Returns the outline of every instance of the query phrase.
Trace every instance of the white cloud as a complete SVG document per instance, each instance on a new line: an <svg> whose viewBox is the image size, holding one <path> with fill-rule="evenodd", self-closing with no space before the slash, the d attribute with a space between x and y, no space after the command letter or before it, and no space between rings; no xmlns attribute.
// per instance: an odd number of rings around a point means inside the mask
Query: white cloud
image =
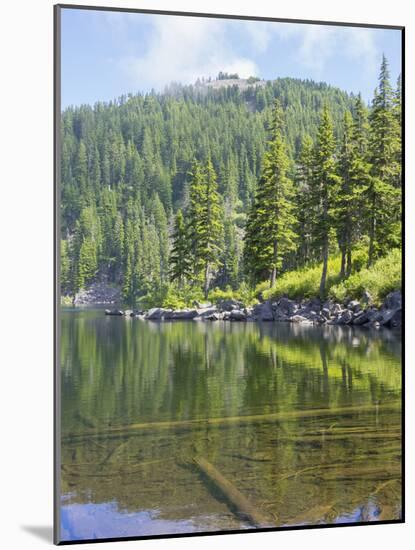
<svg viewBox="0 0 415 550"><path fill-rule="evenodd" d="M379 54L375 40L375 30L353 27L344 27L324 25L288 24L283 23L275 27L274 31L276 36L283 40L296 40L296 44L291 42L291 48L296 48L295 57L300 64L307 68L315 71L316 77L321 77L329 61L333 59L340 59L344 56L365 67L371 77L376 70L379 59Z"/></svg>
<svg viewBox="0 0 415 550"><path fill-rule="evenodd" d="M150 86L159 89L173 81L179 81L183 83L194 83L198 77L215 77L219 71L237 72L242 78L258 74L258 68L252 60L241 56L232 48L227 39L227 22L221 20L179 17L161 17L153 16L152 21L153 26L151 38L143 55L126 57L121 61L122 67L136 87L141 88Z"/></svg>

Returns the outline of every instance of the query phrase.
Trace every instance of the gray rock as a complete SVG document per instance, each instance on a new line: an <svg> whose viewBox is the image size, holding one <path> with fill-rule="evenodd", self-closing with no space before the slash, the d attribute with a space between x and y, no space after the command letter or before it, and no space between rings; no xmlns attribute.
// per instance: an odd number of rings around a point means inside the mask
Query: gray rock
<svg viewBox="0 0 415 550"><path fill-rule="evenodd" d="M128 310L130 309L124 311L124 316L128 317L132 317L134 315L133 310Z"/></svg>
<svg viewBox="0 0 415 550"><path fill-rule="evenodd" d="M246 321L246 314L242 311L238 309L235 309L231 311L229 315L229 319L232 321Z"/></svg>
<svg viewBox="0 0 415 550"><path fill-rule="evenodd" d="M206 321L215 321L222 320L223 314L219 312L215 312L217 313L212 313L208 315L203 317L198 317L194 319L198 319L200 318Z"/></svg>
<svg viewBox="0 0 415 550"><path fill-rule="evenodd" d="M75 305L83 305L106 304L118 304L121 300L121 296L120 289L110 286L104 283L93 283L86 288L81 290L75 295L74 302Z"/></svg>
<svg viewBox="0 0 415 550"><path fill-rule="evenodd" d="M106 309L105 311L105 315L114 316L120 316L124 315L124 314L123 310L117 309Z"/></svg>
<svg viewBox="0 0 415 550"><path fill-rule="evenodd" d="M365 312L368 318L368 322L373 323L373 322L377 322L382 319L382 315L377 308L372 307L372 308L367 309L366 312Z"/></svg>
<svg viewBox="0 0 415 550"><path fill-rule="evenodd" d="M351 311L350 310L346 310L344 311L338 315L336 319L335 324L343 325L351 323L353 319L353 315Z"/></svg>
<svg viewBox="0 0 415 550"><path fill-rule="evenodd" d="M145 312L142 310L136 309L134 310L133 311L133 315L134 317L143 316Z"/></svg>
<svg viewBox="0 0 415 550"><path fill-rule="evenodd" d="M194 309L190 310L174 310L170 313L164 315L165 320L191 320L198 316L198 311L197 309Z"/></svg>
<svg viewBox="0 0 415 550"><path fill-rule="evenodd" d="M219 300L217 304L218 309L223 312L223 311L227 311L229 312L235 309L240 309L244 307L244 305L240 302L232 299L229 299L225 300Z"/></svg>
<svg viewBox="0 0 415 550"><path fill-rule="evenodd" d="M287 314L282 311L283 310L278 309L274 311L273 312L273 318L275 321L282 322L289 321L292 315Z"/></svg>
<svg viewBox="0 0 415 550"><path fill-rule="evenodd" d="M368 322L369 320L367 313L364 311L362 310L358 312L353 316L352 324L355 325L359 326L364 324Z"/></svg>
<svg viewBox="0 0 415 550"><path fill-rule="evenodd" d="M256 319L260 321L272 321L274 320L274 316L272 307L270 301L266 301L266 302L259 304L255 305L253 309L253 314Z"/></svg>
<svg viewBox="0 0 415 550"><path fill-rule="evenodd" d="M358 300L354 300L354 301L349 302L347 306L348 309L356 313L362 309L359 301Z"/></svg>
<svg viewBox="0 0 415 550"><path fill-rule="evenodd" d="M297 315L299 314L292 316L290 319L290 321L294 323L311 324L313 323L313 321L301 315Z"/></svg>
<svg viewBox="0 0 415 550"><path fill-rule="evenodd" d="M397 309L394 315L391 319L389 325L392 328L401 328L402 324L402 311L400 308L398 311Z"/></svg>
<svg viewBox="0 0 415 550"><path fill-rule="evenodd" d="M329 320L331 317L330 309L327 307L323 307L323 309L321 311L321 315L327 320Z"/></svg>
<svg viewBox="0 0 415 550"><path fill-rule="evenodd" d="M385 309L390 309L397 310L402 308L402 295L400 290L398 290L388 294L385 300L384 305Z"/></svg>
<svg viewBox="0 0 415 550"><path fill-rule="evenodd" d="M296 302L285 297L283 297L277 302L276 306L277 306L276 310L281 312L287 316L292 316L298 309L298 305Z"/></svg>
<svg viewBox="0 0 415 550"><path fill-rule="evenodd" d="M333 303L330 309L331 314L336 315L342 312L343 311L341 305L338 303Z"/></svg>
<svg viewBox="0 0 415 550"><path fill-rule="evenodd" d="M157 321L161 320L166 313L170 312L170 310L167 310L163 308L153 308L149 310L145 316L146 320L152 320Z"/></svg>
<svg viewBox="0 0 415 550"><path fill-rule="evenodd" d="M387 309L385 310L379 311L380 315L378 319L376 319L379 323L381 325L388 325L389 323L401 309Z"/></svg>
<svg viewBox="0 0 415 550"><path fill-rule="evenodd" d="M204 309L198 309L198 316L202 318L204 318L215 314L219 312L215 306L212 307Z"/></svg>

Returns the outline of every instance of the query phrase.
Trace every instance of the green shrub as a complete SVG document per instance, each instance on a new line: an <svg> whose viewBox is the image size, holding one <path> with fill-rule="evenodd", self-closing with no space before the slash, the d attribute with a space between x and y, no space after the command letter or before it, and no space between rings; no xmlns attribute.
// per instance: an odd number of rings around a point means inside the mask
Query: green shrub
<svg viewBox="0 0 415 550"><path fill-rule="evenodd" d="M384 257L375 262L371 268L365 268L351 275L349 278L334 286L330 290L330 295L335 299L339 301L344 301L354 299L360 299L365 291L368 291L375 303L379 304L389 292L401 288L401 267L402 257L401 250L397 249L393 249Z"/></svg>
<svg viewBox="0 0 415 550"><path fill-rule="evenodd" d="M367 249L362 245L353 252L352 258L353 274L347 279L341 280L339 275L341 263L341 256L337 255L329 259L326 293L329 297L341 302L354 299L360 300L365 290L369 292L375 303L380 303L388 293L401 287L401 252L398 248L391 250L388 255L374 263L370 269L366 268L367 260ZM284 273L277 281L274 287L270 289L267 282L260 283L255 290L256 296L262 295L263 299L270 299L285 296L294 299L312 298L319 295L319 289L322 267L321 263L316 265Z"/></svg>
<svg viewBox="0 0 415 550"><path fill-rule="evenodd" d="M280 276L273 288L267 288L268 283L262 283L255 288L258 295L261 291L264 299L270 299L285 296L294 299L311 298L319 295L319 290L322 268L320 263L310 267L305 267L299 270L287 272ZM341 263L340 255L328 260L328 265L327 284L326 288L328 289L334 284L339 282L340 261Z"/></svg>

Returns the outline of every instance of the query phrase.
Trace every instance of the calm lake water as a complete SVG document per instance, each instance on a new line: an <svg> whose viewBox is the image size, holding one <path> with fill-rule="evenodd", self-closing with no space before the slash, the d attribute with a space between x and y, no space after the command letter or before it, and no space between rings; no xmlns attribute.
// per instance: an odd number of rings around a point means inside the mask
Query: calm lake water
<svg viewBox="0 0 415 550"><path fill-rule="evenodd" d="M62 311L61 358L62 399L61 538L67 540L242 529L258 526L281 526L399 519L401 512L401 335L392 331L371 331L346 327L318 327L273 323L213 323L191 322L157 323L105 316L103 310L66 309ZM262 521L257 524L201 466L208 462L257 512Z"/></svg>

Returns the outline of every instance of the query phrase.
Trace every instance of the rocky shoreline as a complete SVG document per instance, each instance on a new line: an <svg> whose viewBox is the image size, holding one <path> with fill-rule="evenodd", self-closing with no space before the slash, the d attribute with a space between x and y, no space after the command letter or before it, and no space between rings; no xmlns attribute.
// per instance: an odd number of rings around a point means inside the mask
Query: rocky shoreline
<svg viewBox="0 0 415 550"><path fill-rule="evenodd" d="M378 308L371 304L371 298L366 292L361 303L356 300L343 304L328 300L323 302L317 298L309 300L296 301L283 297L273 300L268 300L249 307L235 300L223 300L214 305L210 303L195 303L193 308L177 310L165 308L152 308L147 311L137 310L106 309L105 314L111 316L122 316L157 322L182 320L207 322L212 321L250 322L288 322L309 325L349 325L373 328L385 327L390 328L401 328L402 322L402 296L400 291L394 291L389 294L382 305Z"/></svg>

